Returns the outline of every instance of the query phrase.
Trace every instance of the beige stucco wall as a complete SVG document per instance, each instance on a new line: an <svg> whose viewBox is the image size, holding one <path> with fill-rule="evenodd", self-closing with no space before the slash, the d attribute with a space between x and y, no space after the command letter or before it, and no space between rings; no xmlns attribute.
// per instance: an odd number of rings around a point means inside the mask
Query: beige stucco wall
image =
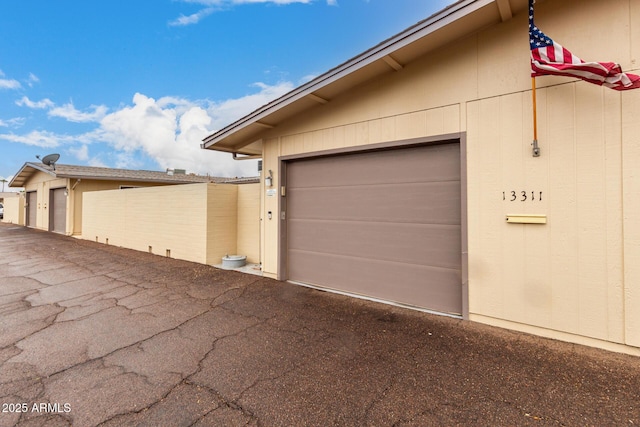
<svg viewBox="0 0 640 427"><path fill-rule="evenodd" d="M83 198L83 229L82 238L175 258L208 264L220 264L222 256L240 253L248 255L248 260L254 263L259 251L259 236L254 226L259 223L258 212L259 196L257 192L258 184L245 185L211 184L197 184L86 192ZM251 197L258 197L258 202L250 202ZM239 248L247 252L238 252ZM252 218L255 225L250 224Z"/></svg>
<svg viewBox="0 0 640 427"><path fill-rule="evenodd" d="M247 255L247 262L252 263L260 263L260 184L256 183L254 184L248 184L238 185L237 198L237 253L243 255Z"/></svg>
<svg viewBox="0 0 640 427"><path fill-rule="evenodd" d="M24 225L24 205L25 201L24 196L18 193L13 194L13 195L5 197L3 203L4 208L3 211L3 218L2 222L10 223L20 225Z"/></svg>
<svg viewBox="0 0 640 427"><path fill-rule="evenodd" d="M622 93L563 77L538 77L538 128L542 157L532 158L530 144L533 137L531 89L526 14L456 42L375 81L356 88L264 134L264 170L274 171L275 188L279 188L278 163L279 156L461 132L467 136L469 286L470 319L563 339L640 354L640 198L640 173L640 90ZM637 71L640 57L640 4L632 0L613 0L608 2L570 0L539 3L535 18L545 32L586 59L619 61L624 69ZM263 268L267 276L278 277L278 220L266 220L266 211L278 212L278 197L266 197L262 188L262 212ZM506 224L506 214L544 214L549 219L546 225ZM516 201L510 202L512 191L516 192Z"/></svg>

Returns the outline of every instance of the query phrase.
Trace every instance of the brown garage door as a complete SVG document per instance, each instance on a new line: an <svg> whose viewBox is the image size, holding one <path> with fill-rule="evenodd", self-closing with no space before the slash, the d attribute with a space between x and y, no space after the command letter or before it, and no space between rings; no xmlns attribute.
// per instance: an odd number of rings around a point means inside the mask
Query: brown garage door
<svg viewBox="0 0 640 427"><path fill-rule="evenodd" d="M461 217L460 144L452 143L294 161L287 164L287 260L289 280L452 314L462 314L461 257Z"/></svg>
<svg viewBox="0 0 640 427"><path fill-rule="evenodd" d="M66 233L66 201L65 188L60 188L50 190L50 231L61 233Z"/></svg>
<svg viewBox="0 0 640 427"><path fill-rule="evenodd" d="M29 227L36 227L37 209L37 191L26 192L26 207L27 211L26 220L26 225Z"/></svg>

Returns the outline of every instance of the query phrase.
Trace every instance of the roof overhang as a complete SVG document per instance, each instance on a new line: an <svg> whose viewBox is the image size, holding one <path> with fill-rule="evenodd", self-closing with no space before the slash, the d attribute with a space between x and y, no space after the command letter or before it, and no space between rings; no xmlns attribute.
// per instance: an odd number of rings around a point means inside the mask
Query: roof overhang
<svg viewBox="0 0 640 427"><path fill-rule="evenodd" d="M449 43L477 32L482 29L510 19L515 13L527 8L527 0L460 0L428 18L329 71L256 110L204 139L201 148L247 155L261 154L261 138L265 131L274 127L292 117L320 104L326 104L343 92L383 74L401 70L407 64Z"/></svg>
<svg viewBox="0 0 640 427"><path fill-rule="evenodd" d="M15 175L9 183L9 187L21 188L32 175L38 171L43 172L55 177L56 175L53 171L45 167L44 164L41 168L39 165L32 163L25 163L19 171Z"/></svg>
<svg viewBox="0 0 640 427"><path fill-rule="evenodd" d="M214 182L227 182L227 178L179 174L168 175L163 172L131 170L69 165L56 165L56 168L42 164L33 162L26 162L9 183L9 187L24 187L27 182L32 176L38 172L43 172L49 175L54 179L70 179L100 181L133 182L167 184L184 184Z"/></svg>

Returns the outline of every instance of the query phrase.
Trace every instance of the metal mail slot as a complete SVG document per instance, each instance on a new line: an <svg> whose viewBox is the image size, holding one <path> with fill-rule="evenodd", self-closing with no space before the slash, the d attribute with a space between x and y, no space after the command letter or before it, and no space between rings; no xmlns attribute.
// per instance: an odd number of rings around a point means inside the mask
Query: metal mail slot
<svg viewBox="0 0 640 427"><path fill-rule="evenodd" d="M511 214L506 215L506 220L508 223L529 224L547 224L547 219L546 215L529 215Z"/></svg>

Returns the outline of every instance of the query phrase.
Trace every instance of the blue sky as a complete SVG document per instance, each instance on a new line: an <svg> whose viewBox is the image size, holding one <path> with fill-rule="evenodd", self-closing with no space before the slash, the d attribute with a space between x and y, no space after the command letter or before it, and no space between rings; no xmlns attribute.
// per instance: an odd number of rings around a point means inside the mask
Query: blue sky
<svg viewBox="0 0 640 427"><path fill-rule="evenodd" d="M190 172L223 176L257 175L255 162L235 162L229 154L209 152L198 148L202 138L318 75L336 66L447 6L454 0L57 0L5 0L0 3L0 177L10 179L26 161L38 161L34 156L57 152L62 155L59 163L155 170L182 168Z"/></svg>

